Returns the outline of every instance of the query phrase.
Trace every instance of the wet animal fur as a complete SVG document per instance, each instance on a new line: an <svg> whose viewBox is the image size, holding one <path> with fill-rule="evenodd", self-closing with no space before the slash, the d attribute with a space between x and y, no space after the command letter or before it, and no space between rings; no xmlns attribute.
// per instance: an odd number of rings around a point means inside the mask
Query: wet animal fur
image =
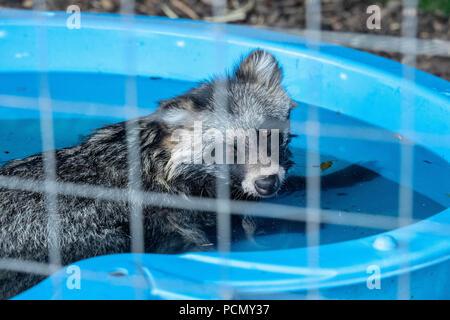
<svg viewBox="0 0 450 320"><path fill-rule="evenodd" d="M180 96L161 102L158 109L150 115L100 128L79 145L54 151L56 166L56 181L116 188L129 188L127 129L131 128L138 139L132 143L140 152L140 163L132 169L138 169L141 188L146 191L180 195L211 197L216 197L216 178L222 179L218 165L193 164L181 163L173 156L176 145L171 138L174 130L182 128L190 130L194 121L201 119L205 127L223 130L230 128L258 129L263 128L278 128L280 132L279 168L276 172L282 181L291 164L289 157L289 114L295 104L281 85L282 73L277 61L271 54L258 49L243 59L231 75L206 82ZM58 245L62 264L66 265L85 258L114 253L130 252L131 241L130 230L130 205L125 201L113 201L64 195L58 195L56 199L60 231ZM45 194L23 190L0 188L0 257L33 261L49 263L48 215ZM212 213L143 205L143 225L145 252L172 253L208 248L203 245L215 242L216 215ZM42 153L23 159L11 161L0 169L0 175L42 181L45 177L44 159L48 154ZM44 277L37 274L0 270L0 298L4 299L12 297L41 281ZM230 176L230 192L233 199L256 199L255 194L243 187L243 182L256 167L245 165L227 165ZM255 229L254 221L247 217L233 216L234 227L250 238ZM284 191L304 187L304 178L299 177L284 184Z"/></svg>

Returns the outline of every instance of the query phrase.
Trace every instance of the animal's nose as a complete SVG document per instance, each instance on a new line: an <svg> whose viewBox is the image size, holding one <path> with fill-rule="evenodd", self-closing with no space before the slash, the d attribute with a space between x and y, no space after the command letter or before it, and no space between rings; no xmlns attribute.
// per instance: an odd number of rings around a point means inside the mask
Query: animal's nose
<svg viewBox="0 0 450 320"><path fill-rule="evenodd" d="M268 196L274 194L278 189L280 185L280 181L278 177L278 175L271 175L267 176L263 176L256 179L254 183L256 191L261 195L264 196Z"/></svg>

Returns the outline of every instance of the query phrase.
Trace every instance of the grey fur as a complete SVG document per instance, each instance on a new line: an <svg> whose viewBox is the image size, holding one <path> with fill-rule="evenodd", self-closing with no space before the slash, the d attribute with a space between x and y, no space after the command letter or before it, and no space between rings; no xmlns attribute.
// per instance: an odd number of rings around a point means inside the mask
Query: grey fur
<svg viewBox="0 0 450 320"><path fill-rule="evenodd" d="M201 118L207 126L221 129L232 128L281 128L280 165L287 170L290 164L288 146L289 138L288 114L295 105L281 85L282 72L275 58L265 51L256 50L243 60L230 76L205 82L183 95L160 103L158 110L150 115L132 120L140 139L141 178L143 190L173 194L215 197L217 165L200 165L175 163L175 170L169 174L167 164L170 158L173 145L170 140L170 133L179 128L190 128L193 120ZM129 206L126 202L58 195L57 207L60 223L59 245L63 264L67 265L78 260L100 255L130 251ZM122 122L101 128L79 145L55 151L57 181L88 184L125 189L128 185L126 123ZM48 263L48 239L46 201L44 195L34 192L4 189L0 190L0 258L14 258ZM214 234L216 218L213 213L145 206L144 211L145 252L171 253L203 249L202 244L212 242L208 234ZM0 175L40 180L44 180L43 154L38 154L27 158L11 161L0 169ZM44 277L28 274L0 270L0 298L9 298L39 282ZM254 199L254 197L243 192L240 184L247 170L245 165L230 165L232 198ZM253 230L251 219L245 218L243 224L245 231ZM172 122L174 113L180 112L180 118Z"/></svg>

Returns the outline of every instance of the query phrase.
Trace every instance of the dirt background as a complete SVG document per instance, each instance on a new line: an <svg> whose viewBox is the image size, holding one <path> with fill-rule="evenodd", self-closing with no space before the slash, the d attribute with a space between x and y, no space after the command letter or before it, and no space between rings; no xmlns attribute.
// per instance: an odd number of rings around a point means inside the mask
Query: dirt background
<svg viewBox="0 0 450 320"><path fill-rule="evenodd" d="M226 8L212 8L212 0L136 0L135 9L136 14L155 16L164 16L203 20L210 20L214 13L225 16L222 22L246 25L300 29L305 28L305 0L227 0ZM321 26L322 30L365 33L385 35L400 36L402 31L402 6L400 0L381 0L377 1L359 0L321 0L321 7L322 15ZM417 37L421 39L440 39L450 41L450 0L420 0ZM71 4L79 4L81 11L100 12L118 12L120 0L46 0L47 10L65 10ZM416 67L450 81L450 57L430 56L421 55L417 57ZM367 30L366 21L369 16L366 12L367 6L377 4L381 9L381 30ZM12 8L33 9L33 0L0 0L0 8ZM400 62L403 56L399 53L379 52L371 52Z"/></svg>

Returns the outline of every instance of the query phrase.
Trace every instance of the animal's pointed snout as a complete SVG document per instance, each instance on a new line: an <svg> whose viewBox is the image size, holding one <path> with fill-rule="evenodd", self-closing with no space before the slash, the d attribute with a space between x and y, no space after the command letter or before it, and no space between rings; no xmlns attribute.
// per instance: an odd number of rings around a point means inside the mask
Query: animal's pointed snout
<svg viewBox="0 0 450 320"><path fill-rule="evenodd" d="M254 184L255 186L256 191L262 196L269 196L275 193L279 189L280 185L280 181L278 175L269 175L267 176L262 176L255 180Z"/></svg>

